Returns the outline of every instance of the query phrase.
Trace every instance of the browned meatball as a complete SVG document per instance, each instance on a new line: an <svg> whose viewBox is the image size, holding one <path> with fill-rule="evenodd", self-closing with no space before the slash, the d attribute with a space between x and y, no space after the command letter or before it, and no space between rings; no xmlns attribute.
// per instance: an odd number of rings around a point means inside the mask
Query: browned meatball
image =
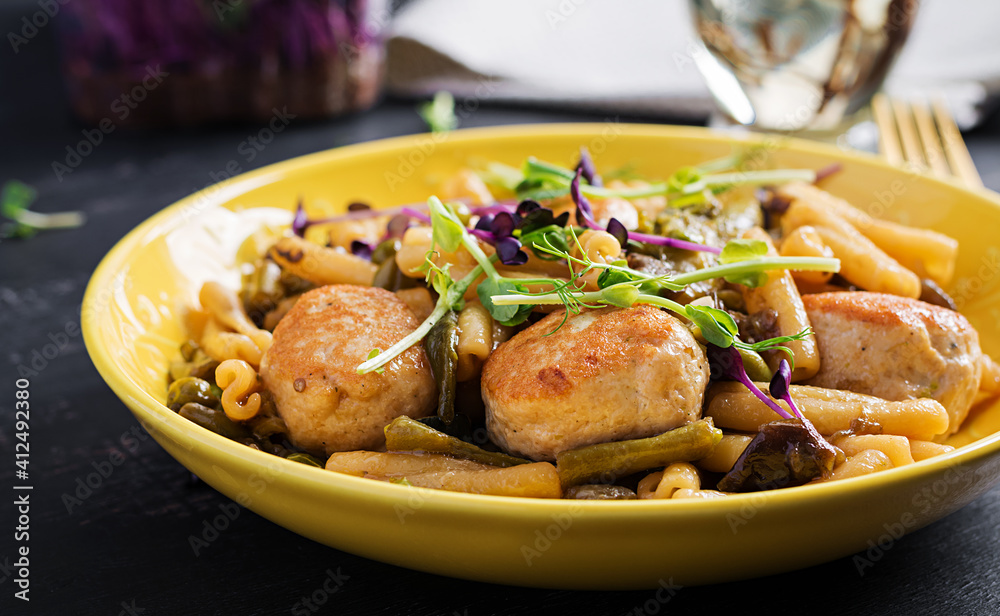
<svg viewBox="0 0 1000 616"><path fill-rule="evenodd" d="M501 345L488 359L482 374L482 392L487 411L487 428L492 440L509 451L536 460L554 460L557 453L595 443L653 436L699 418L709 373L706 356L686 327L668 313L646 304L627 309L605 308L570 316L564 326L549 336L563 318L563 312L551 314Z"/></svg>
<svg viewBox="0 0 1000 616"><path fill-rule="evenodd" d="M357 374L356 369L374 348L386 349L415 329L419 325L408 307L392 293L378 288L333 284L304 293L275 329L272 344L261 362L260 373L265 387L273 394L279 413L288 427L290 438L295 445L316 453L377 448L384 442L383 427L397 416L424 417L434 408L437 392L430 366L422 346L412 347L387 365L384 373Z"/></svg>
<svg viewBox="0 0 1000 616"><path fill-rule="evenodd" d="M955 432L966 416L979 388L981 352L977 333L962 314L917 300L892 295L861 292L804 295L803 301L816 336L820 354L820 372L804 384L837 389L843 389L891 400L933 398L944 406L950 417L949 433Z"/></svg>

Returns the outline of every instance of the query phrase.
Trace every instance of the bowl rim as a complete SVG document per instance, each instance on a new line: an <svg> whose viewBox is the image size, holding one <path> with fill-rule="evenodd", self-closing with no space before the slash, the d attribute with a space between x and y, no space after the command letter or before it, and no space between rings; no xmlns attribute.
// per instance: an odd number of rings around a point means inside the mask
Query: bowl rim
<svg viewBox="0 0 1000 616"><path fill-rule="evenodd" d="M337 147L277 162L211 185L168 206L143 221L123 237L105 255L93 273L83 296L81 325L86 348L101 377L136 416L145 429L149 423L173 442L197 444L252 470L278 467L282 480L304 489L329 489L389 506L411 497L413 488L336 473L288 460L250 448L193 424L159 402L118 368L108 348L100 340L100 318L86 310L114 277L128 268L128 257L147 237L180 212L204 199L204 207L216 207L254 188L282 179L298 170L336 162L343 158L385 154L416 145L432 136L428 132ZM809 503L817 505L844 497L845 492L856 492L858 496L878 494L889 485L911 483L952 468L970 465L1000 453L1000 431L948 452L913 464L855 478L756 493L730 495L722 499L699 499L631 501L627 504L604 501L524 498L470 494L421 488L423 510L533 520L565 512L569 507L580 508L597 523L633 517L723 515L744 506L791 507ZM764 134L736 135L701 127L618 123L615 128L625 137L675 138L706 143L753 143L776 137L781 140L780 149L823 156L838 162L857 162L893 173L916 174L924 180L977 196L1000 209L1000 195L987 189L963 187L956 181L898 168L871 153L840 150L833 146L782 135ZM447 144L483 143L500 138L514 139L578 135L582 141L606 130L607 123L561 123L553 124L521 124L462 129L448 133Z"/></svg>

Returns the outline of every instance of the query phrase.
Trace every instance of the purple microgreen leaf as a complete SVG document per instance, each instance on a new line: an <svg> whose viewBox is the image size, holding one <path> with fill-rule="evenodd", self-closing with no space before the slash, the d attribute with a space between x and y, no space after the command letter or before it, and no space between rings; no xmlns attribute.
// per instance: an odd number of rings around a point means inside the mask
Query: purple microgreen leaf
<svg viewBox="0 0 1000 616"><path fill-rule="evenodd" d="M599 175L597 175L593 161L586 147L581 147L580 152L580 159L578 165L582 172L583 177L591 186L598 187L602 187L603 183Z"/></svg>
<svg viewBox="0 0 1000 616"><path fill-rule="evenodd" d="M426 224L431 224L431 217L425 213L409 207L404 207L400 209L400 213L409 217L420 221Z"/></svg>
<svg viewBox="0 0 1000 616"><path fill-rule="evenodd" d="M523 217L534 211L541 209L543 207L534 200L526 199L519 203L516 209L516 214Z"/></svg>
<svg viewBox="0 0 1000 616"><path fill-rule="evenodd" d="M372 209L370 205L362 202L353 202L348 205L347 211L352 212L367 211Z"/></svg>
<svg viewBox="0 0 1000 616"><path fill-rule="evenodd" d="M469 210L471 215L483 216L490 214L495 214L501 212L511 212L515 211L515 207L509 203L495 203L488 206L481 206L471 207Z"/></svg>
<svg viewBox="0 0 1000 616"><path fill-rule="evenodd" d="M477 230L485 231L489 232L492 228L494 218L494 214L483 214L478 220L474 228Z"/></svg>
<svg viewBox="0 0 1000 616"><path fill-rule="evenodd" d="M491 227L491 231L498 240L512 235L517 226L518 221L513 214L502 212L497 214L493 219Z"/></svg>
<svg viewBox="0 0 1000 616"><path fill-rule="evenodd" d="M619 243L622 247L625 247L629 238L629 233L625 226L620 221L615 218L611 218L607 226L607 232L617 239Z"/></svg>
<svg viewBox="0 0 1000 616"><path fill-rule="evenodd" d="M769 393L776 399L782 399L788 395L790 383L791 371L790 365L786 359L781 359L779 366L772 379L769 386Z"/></svg>
<svg viewBox="0 0 1000 616"><path fill-rule="evenodd" d="M370 261L374 250L374 246L367 242L359 240L355 240L351 242L350 251L353 255Z"/></svg>
<svg viewBox="0 0 1000 616"><path fill-rule="evenodd" d="M788 360L783 358L780 362L778 369L773 376L769 386L769 392L773 398L785 401L796 416L805 421L804 416L795 404L791 396L790 391L791 368Z"/></svg>
<svg viewBox="0 0 1000 616"><path fill-rule="evenodd" d="M383 241L387 239L402 239L410 225L410 217L404 214L397 214L391 218L387 224L385 238L384 236Z"/></svg>
<svg viewBox="0 0 1000 616"><path fill-rule="evenodd" d="M296 211L294 215L291 228L294 234L299 237L304 237L305 231L310 225L308 218L303 205L302 199L300 198L297 204Z"/></svg>
<svg viewBox="0 0 1000 616"><path fill-rule="evenodd" d="M480 240L489 244L496 244L496 239L493 233L487 230L474 228L472 229L468 229L468 233L474 237Z"/></svg>
<svg viewBox="0 0 1000 616"><path fill-rule="evenodd" d="M815 177L814 184L817 184L828 177L841 171L843 167L841 163L834 163L815 171Z"/></svg>
<svg viewBox="0 0 1000 616"><path fill-rule="evenodd" d="M588 200L580 191L580 181L582 173L582 169L578 166L575 174L570 186L570 194L573 201L576 206L576 213L577 223L581 226L593 229L600 229L599 225L594 221L592 209Z"/></svg>
<svg viewBox="0 0 1000 616"><path fill-rule="evenodd" d="M521 250L521 243L517 239L508 236L498 240L496 243L496 251L501 263L514 266L526 264L528 256L525 252Z"/></svg>

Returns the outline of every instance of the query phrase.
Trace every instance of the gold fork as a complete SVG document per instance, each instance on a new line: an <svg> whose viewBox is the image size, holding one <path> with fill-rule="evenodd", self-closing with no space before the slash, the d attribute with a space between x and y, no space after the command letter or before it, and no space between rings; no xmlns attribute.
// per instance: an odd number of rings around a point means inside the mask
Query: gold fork
<svg viewBox="0 0 1000 616"><path fill-rule="evenodd" d="M894 165L909 163L921 170L929 170L935 174L944 177L953 176L968 186L982 187L983 183L959 131L944 102L938 98L930 103L910 103L897 99L891 99L880 92L872 98L872 111L878 128L880 152Z"/></svg>

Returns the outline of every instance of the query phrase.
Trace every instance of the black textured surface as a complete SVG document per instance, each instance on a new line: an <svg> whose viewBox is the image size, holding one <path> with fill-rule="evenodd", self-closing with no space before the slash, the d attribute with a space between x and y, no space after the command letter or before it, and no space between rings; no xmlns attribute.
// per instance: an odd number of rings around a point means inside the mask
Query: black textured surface
<svg viewBox="0 0 1000 616"><path fill-rule="evenodd" d="M60 182L51 168L82 135L69 118L56 74L51 29L44 29L17 53L0 44L0 136L0 179L17 178L39 189L41 211L80 209L90 217L87 225L79 230L43 234L27 242L0 242L0 487L0 614L282 614L286 613L500 615L534 612L597 614L697 614L724 611L832 614L997 614L1000 607L1000 487L949 517L898 542L861 576L851 558L785 575L734 584L682 589L666 604L657 603L655 592L574 592L519 589L449 579L388 566L315 544L243 509L198 481L151 440L96 373L75 327L85 284L100 259L125 233L153 213L210 182L233 160L244 170L331 147L423 130L410 103L385 103L373 112L331 122L292 124L250 162L238 148L259 126L143 134L113 133ZM31 575L30 605L14 600L13 563L13 404L18 365L33 366L39 373L31 378ZM1000 122L996 117L967 140L988 186L1000 190ZM603 120L594 116L484 107L464 120L463 126L552 121ZM234 517L218 538L195 554L188 538L202 535L206 523L227 512ZM17 2L0 8L0 33L20 29L21 17L35 11L35 2ZM299 602L322 587L331 571L344 582L317 613ZM89 475L106 469L117 450L125 459L77 502L65 501ZM50 360L41 355L50 343L62 347Z"/></svg>

